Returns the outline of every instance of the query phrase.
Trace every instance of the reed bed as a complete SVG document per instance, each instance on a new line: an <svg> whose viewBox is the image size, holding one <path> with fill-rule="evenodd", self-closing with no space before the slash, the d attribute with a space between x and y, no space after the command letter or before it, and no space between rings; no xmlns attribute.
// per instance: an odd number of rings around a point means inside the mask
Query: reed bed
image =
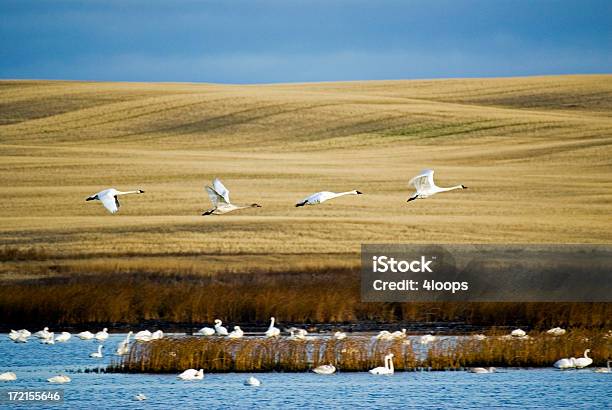
<svg viewBox="0 0 612 410"><path fill-rule="evenodd" d="M271 315L286 324L330 324L446 322L479 326L524 326L530 329L546 329L556 326L600 329L612 327L612 303L360 303L358 272L350 269L327 269L321 268L286 273L250 272L217 276L132 273L73 275L69 277L20 281L0 282L0 327L48 326L137 325L146 322L173 323L196 328L217 318L229 323L248 324L255 327L266 325Z"/></svg>
<svg viewBox="0 0 612 410"><path fill-rule="evenodd" d="M591 349L590 357L594 358L594 366L603 365L612 357L612 338L608 332L575 329L563 336L556 337L541 333L535 334L526 339L520 339L499 335L490 335L484 340L477 340L470 336L441 338L427 345L422 345L414 338L386 341L367 336L351 336L342 340L324 337L308 338L304 340L295 340L287 338L269 339L252 337L236 339L190 337L161 339L150 343L136 343L122 361L112 364L108 371L117 372L150 373L177 373L189 368L202 369L206 372L303 372L323 364L333 364L342 372L365 371L381 365L383 356L393 352L395 369L399 371L425 370L460 370L465 368L481 366L508 367L550 367L558 359L564 357L581 357L585 349Z"/></svg>

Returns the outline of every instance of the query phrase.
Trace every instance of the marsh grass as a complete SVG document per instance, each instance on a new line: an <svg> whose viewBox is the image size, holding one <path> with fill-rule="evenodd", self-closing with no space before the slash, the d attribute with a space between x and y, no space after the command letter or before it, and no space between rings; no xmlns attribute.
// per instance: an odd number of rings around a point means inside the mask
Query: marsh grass
<svg viewBox="0 0 612 410"><path fill-rule="evenodd" d="M144 322L159 322L161 326L173 323L195 328L219 318L228 323L237 323L255 327L267 324L270 316L275 316L281 323L328 324L447 322L479 326L526 326L531 329L545 329L555 326L599 329L612 326L612 303L364 303L360 301L359 274L355 269L321 268L281 273L257 271L239 274L211 275L124 273L80 275L0 283L0 299L1 325L6 328L29 326L139 325Z"/></svg>
<svg viewBox="0 0 612 410"><path fill-rule="evenodd" d="M456 370L478 366L515 367L549 367L558 359L564 357L581 357L586 348L590 348L595 367L604 364L612 355L611 339L605 337L605 332L576 329L561 337L555 337L540 333L533 333L528 340L511 339L498 335L491 335L485 340L479 341L469 337L446 337L430 344L425 352L415 339L408 343L403 339L381 341L369 336L351 336L343 340L318 337L296 340L285 338L271 339L252 337L234 340L215 337L203 338L199 337L169 338L147 343L136 343L125 358L112 364L109 370L118 372L175 373L189 368L202 369L207 373L222 372L267 372L271 371L298 372L307 371L322 364L332 364L342 371L365 371L381 365L383 356L393 352L395 369L399 371L422 370Z"/></svg>

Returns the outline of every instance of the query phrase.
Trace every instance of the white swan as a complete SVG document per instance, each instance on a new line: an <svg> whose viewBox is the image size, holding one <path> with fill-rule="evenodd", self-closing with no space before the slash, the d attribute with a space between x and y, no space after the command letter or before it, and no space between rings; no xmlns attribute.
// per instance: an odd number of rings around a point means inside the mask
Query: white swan
<svg viewBox="0 0 612 410"><path fill-rule="evenodd" d="M119 343L118 348L117 346L116 354L120 356L125 355L129 352L129 346L130 338L133 334L133 332L129 331L124 340Z"/></svg>
<svg viewBox="0 0 612 410"><path fill-rule="evenodd" d="M151 332L147 330L137 332L134 336L134 340L140 341L147 342L151 340L152 334Z"/></svg>
<svg viewBox="0 0 612 410"><path fill-rule="evenodd" d="M242 338L244 335L244 331L239 327L241 326L234 326L234 330L233 331L229 333L228 338L235 339Z"/></svg>
<svg viewBox="0 0 612 410"><path fill-rule="evenodd" d="M395 356L391 353L384 357L384 367L379 367L369 370L369 373L376 375L389 375L394 373L394 368L392 358Z"/></svg>
<svg viewBox="0 0 612 410"><path fill-rule="evenodd" d="M483 334L476 334L471 337L474 339L480 341L487 339L487 336Z"/></svg>
<svg viewBox="0 0 612 410"><path fill-rule="evenodd" d="M612 373L611 365L612 361L612 360L608 360L606 364L606 367L600 367L595 369L594 371L597 373Z"/></svg>
<svg viewBox="0 0 612 410"><path fill-rule="evenodd" d="M585 349L583 357L575 359L575 364L576 368L584 368L592 364L593 363L593 359L588 357L588 353L590 352L590 349Z"/></svg>
<svg viewBox="0 0 612 410"><path fill-rule="evenodd" d="M566 332L566 330L559 327L555 327L548 330L546 333L553 336L561 336L565 334Z"/></svg>
<svg viewBox="0 0 612 410"><path fill-rule="evenodd" d="M24 334L19 334L13 341L13 342L18 343L26 343L28 340L29 336L28 336Z"/></svg>
<svg viewBox="0 0 612 410"><path fill-rule="evenodd" d="M337 193L328 191L324 191L313 194L305 198L296 204L295 207L301 207L307 205L317 205L332 199L347 195L361 195L362 192L355 190Z"/></svg>
<svg viewBox="0 0 612 410"><path fill-rule="evenodd" d="M0 381L12 381L17 380L17 377L15 373L11 372L7 372L0 374Z"/></svg>
<svg viewBox="0 0 612 410"><path fill-rule="evenodd" d="M556 361L553 365L554 367L562 370L567 369L575 368L575 361L576 359L572 357L573 358L563 358Z"/></svg>
<svg viewBox="0 0 612 410"><path fill-rule="evenodd" d="M90 340L94 338L94 334L89 331L85 331L77 334L76 335L79 339L84 340Z"/></svg>
<svg viewBox="0 0 612 410"><path fill-rule="evenodd" d="M472 373L484 374L487 373L494 373L496 369L493 367L484 368L482 367L474 367L476 368L471 368L470 371Z"/></svg>
<svg viewBox="0 0 612 410"><path fill-rule="evenodd" d="M94 337L95 337L95 339L102 342L108 339L109 336L107 328L103 328L103 330L99 332L96 333Z"/></svg>
<svg viewBox="0 0 612 410"><path fill-rule="evenodd" d="M140 393L134 396L134 400L138 401L142 401L147 400L147 398L144 394Z"/></svg>
<svg viewBox="0 0 612 410"><path fill-rule="evenodd" d="M388 340L392 339L391 333L389 331L385 330L381 331L375 337L375 339L380 340Z"/></svg>
<svg viewBox="0 0 612 410"><path fill-rule="evenodd" d="M57 338L56 336L55 341L57 342L66 342L71 338L71 334L68 332L64 332L66 331L62 332L61 333Z"/></svg>
<svg viewBox="0 0 612 410"><path fill-rule="evenodd" d="M44 329L36 332L35 334L34 332L34 337L36 337L40 339L45 339L49 337L50 335L49 329L48 327L44 327Z"/></svg>
<svg viewBox="0 0 612 410"><path fill-rule="evenodd" d="M197 335L210 336L214 335L216 333L214 328L206 327L204 327L200 329L195 333Z"/></svg>
<svg viewBox="0 0 612 410"><path fill-rule="evenodd" d="M290 334L289 338L295 340L305 340L308 333L305 329L300 329L293 327L289 329Z"/></svg>
<svg viewBox="0 0 612 410"><path fill-rule="evenodd" d="M317 367L312 370L314 373L324 375L328 375L332 374L336 372L336 367L330 364L326 365L321 365Z"/></svg>
<svg viewBox="0 0 612 410"><path fill-rule="evenodd" d="M186 381L193 380L202 380L204 377L204 372L202 368L198 371L194 369L188 369L183 372L177 376L178 379Z"/></svg>
<svg viewBox="0 0 612 410"><path fill-rule="evenodd" d="M434 171L430 169L428 170L424 170L418 175L412 178L409 182L409 185L415 186L416 192L406 201L409 202L416 199L424 199L441 192L451 191L457 189L467 189L467 187L463 185L457 185L452 187L444 188L436 186L433 179Z"/></svg>
<svg viewBox="0 0 612 410"><path fill-rule="evenodd" d="M222 321L219 319L217 319L213 322L215 322L214 329L215 327L215 332L220 336L227 336L229 335L228 331L226 327L222 326Z"/></svg>
<svg viewBox="0 0 612 410"><path fill-rule="evenodd" d="M48 337L42 338L40 339L40 343L43 344L55 344L55 336L53 332L50 333L46 336Z"/></svg>
<svg viewBox="0 0 612 410"><path fill-rule="evenodd" d="M430 334L428 334L420 337L420 343L423 344L428 344L435 341L436 339L436 337Z"/></svg>
<svg viewBox="0 0 612 410"><path fill-rule="evenodd" d="M275 322L275 318L273 317L270 318L271 322L269 326L269 327L265 333L265 336L269 338L274 337L276 337L280 335L280 329L279 329L274 326Z"/></svg>
<svg viewBox="0 0 612 410"><path fill-rule="evenodd" d="M155 340L162 339L164 336L164 334L162 330L156 330L158 331L154 331L151 335L151 340Z"/></svg>
<svg viewBox="0 0 612 410"><path fill-rule="evenodd" d="M395 339L400 339L405 338L407 337L406 333L406 329L402 329L401 331L396 331L392 333L391 332L391 337Z"/></svg>
<svg viewBox="0 0 612 410"><path fill-rule="evenodd" d="M207 186L205 188L214 207L206 211L202 215L204 216L213 214L214 215L219 215L228 213L236 210L250 208L257 208L262 207L255 203L245 206L238 206L231 203L229 197L229 191L218 178L215 178L212 183L213 187Z"/></svg>
<svg viewBox="0 0 612 410"><path fill-rule="evenodd" d="M116 213L119 209L120 205L118 198L118 196L122 195L133 194L141 194L145 192L141 189L132 191L119 191L113 188L110 188L99 192L87 198L86 197L86 201L98 200L102 202L103 206L112 214Z"/></svg>
<svg viewBox="0 0 612 410"><path fill-rule="evenodd" d="M50 383L61 383L59 384L67 383L71 381L70 377L69 377L65 375L57 375L46 380Z"/></svg>
<svg viewBox="0 0 612 410"><path fill-rule="evenodd" d="M337 340L342 340L346 338L347 336L345 332L337 331L336 333L335 331L333 338Z"/></svg>
<svg viewBox="0 0 612 410"><path fill-rule="evenodd" d="M92 358L102 358L103 356L102 352L103 346L104 345L99 345L98 348L97 352L94 352L89 355Z"/></svg>
<svg viewBox="0 0 612 410"><path fill-rule="evenodd" d="M252 376L248 378L247 378L244 383L245 386L250 386L257 387L261 385L261 381L256 378Z"/></svg>
<svg viewBox="0 0 612 410"><path fill-rule="evenodd" d="M518 329L513 330L510 334L512 337L522 338L526 336L526 332L520 328Z"/></svg>

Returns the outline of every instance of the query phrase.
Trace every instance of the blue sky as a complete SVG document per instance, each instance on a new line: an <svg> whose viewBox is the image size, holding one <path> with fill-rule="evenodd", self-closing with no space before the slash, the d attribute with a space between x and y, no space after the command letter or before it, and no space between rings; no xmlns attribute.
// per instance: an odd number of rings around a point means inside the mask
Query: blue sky
<svg viewBox="0 0 612 410"><path fill-rule="evenodd" d="M242 83L507 76L576 73L612 73L612 1L495 0L383 1L293 1L289 0L199 1L62 1L0 0L0 78L70 79L128 81L172 81Z"/></svg>

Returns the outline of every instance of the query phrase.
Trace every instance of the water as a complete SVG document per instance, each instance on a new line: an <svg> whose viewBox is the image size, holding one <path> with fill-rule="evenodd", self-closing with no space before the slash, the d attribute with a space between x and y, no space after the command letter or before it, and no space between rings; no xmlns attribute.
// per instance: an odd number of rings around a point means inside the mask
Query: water
<svg viewBox="0 0 612 410"><path fill-rule="evenodd" d="M14 371L19 379L13 382L0 382L0 390L15 389L64 389L65 395L64 408L82 408L89 406L100 408L166 408L179 405L183 408L254 408L304 407L309 408L336 408L340 407L375 408L459 408L474 407L483 408L504 407L527 408L535 407L548 408L599 408L612 407L612 374L595 373L590 369L576 371L499 369L495 374L474 374L466 372L399 372L391 376L374 376L367 373L340 373L330 376L323 376L310 373L266 373L254 375L263 382L261 387L247 387L242 384L249 374L207 374L202 381L186 382L178 381L174 375L154 375L75 373L80 369L104 366L111 362L117 344L125 335L112 335L105 344L105 357L101 359L90 358L89 354L97 350L98 342L77 340L74 336L69 342L45 346L32 338L27 344L15 344L5 335L0 335L0 372ZM72 378L72 382L64 385L49 384L45 379L64 372ZM149 398L139 403L133 397L140 392Z"/></svg>

